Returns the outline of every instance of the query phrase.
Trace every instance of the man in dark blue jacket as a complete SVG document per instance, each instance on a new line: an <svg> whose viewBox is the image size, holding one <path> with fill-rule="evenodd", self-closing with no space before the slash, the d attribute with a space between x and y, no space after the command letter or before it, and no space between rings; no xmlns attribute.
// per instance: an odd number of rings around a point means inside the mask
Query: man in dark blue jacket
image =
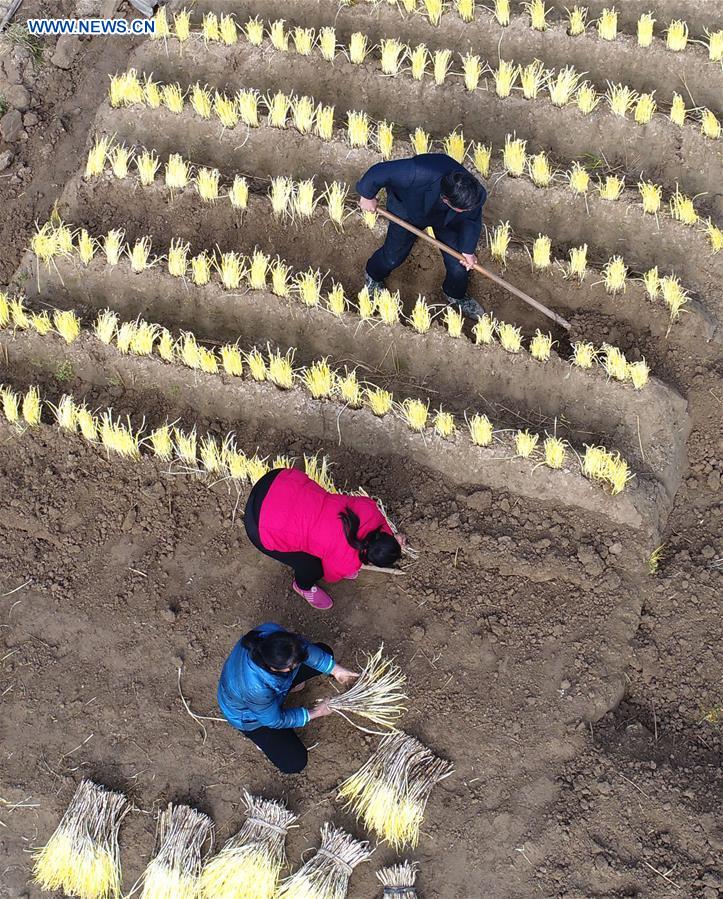
<svg viewBox="0 0 723 899"><path fill-rule="evenodd" d="M382 188L386 189L388 210L421 229L431 226L437 238L465 256L464 264L448 254L442 254L446 270L443 291L447 301L471 318L479 318L485 310L467 294L469 270L477 261L475 253L482 226L482 208L487 196L484 187L461 165L446 154L421 154L411 158L379 163L371 167L356 184L362 210L375 211L377 204L376 196ZM407 258L416 240L416 236L394 223L389 223L385 244L371 256L366 265L366 285L372 292L383 288L385 278Z"/></svg>

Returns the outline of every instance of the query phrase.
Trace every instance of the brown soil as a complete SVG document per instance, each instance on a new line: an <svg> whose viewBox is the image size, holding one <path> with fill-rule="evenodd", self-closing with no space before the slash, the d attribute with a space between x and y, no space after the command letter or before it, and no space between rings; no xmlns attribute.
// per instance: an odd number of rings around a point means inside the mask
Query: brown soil
<svg viewBox="0 0 723 899"><path fill-rule="evenodd" d="M206 737L184 710L177 690L177 667L183 666L183 693L197 713L217 716L214 694L219 669L232 644L248 626L271 617L331 644L350 665L383 640L410 676L410 710L403 726L455 764L456 773L432 793L418 850L420 896L428 899L641 897L715 899L722 893L721 750L720 612L722 421L719 344L709 338L720 314L717 260L698 284L701 305L674 328L634 287L616 301L598 287L534 275L520 252L506 270L508 278L572 317L576 334L645 354L661 384L640 395L575 375L562 384L555 361L535 389L535 369L434 331L420 353L404 328L349 335L358 322L318 324L321 313L290 306L282 321L272 321L281 301L259 293L231 299L217 289L184 291L174 310L168 277L103 276L94 266L82 281L66 263L58 267L66 287L42 273L40 301L91 310L102 304L193 330L216 342L229 336L299 343L309 358L329 351L421 391L435 389L451 399L478 391L516 415L551 414L555 390L577 428L588 410L597 430L615 426L614 405L619 396L620 434L634 444L630 415L648 398L642 444L670 460L669 484L681 482L661 539L666 551L657 576L648 575L649 537L561 496L522 495L519 474L460 473L463 459L452 451L446 471L396 428L348 430L341 447L332 417L263 390L199 376L131 358L115 364L82 339L72 346L4 333L0 379L18 388L40 382L49 401L66 391L150 426L168 417L220 436L235 427L246 451L329 454L337 485L381 495L389 513L424 552L403 577L365 576L334 588L335 610L320 616L291 593L286 570L250 549L238 519L246 493L152 461L126 463L47 425L21 433L0 422L0 650L3 756L0 766L0 898L41 897L29 880L30 849L47 841L82 775L124 790L138 805L121 832L125 887L129 890L153 850L156 810L170 800L188 801L214 816L220 841L239 826L242 788L285 798L303 817L288 841L293 862L317 840L319 824L330 818L363 835L334 799L336 785L365 760L374 742L335 718L322 721L303 735L313 748L307 772L283 781L228 725L209 720ZM274 223L258 197L243 218L163 191L73 178L63 198L76 223L100 231L118 222L133 235L151 233L160 253L172 236L186 235L195 245L250 249L257 243L300 267L330 268L352 295L366 254L381 237L349 223L343 235L318 218L298 229ZM1 182L3 278L9 282L23 256L33 219L44 220L70 174L78 169L108 71L123 65L130 43L83 42L69 71L42 64L33 106L47 130L29 128ZM392 92L369 72L327 71L293 56L276 67L274 55L210 49L205 59L184 56L189 75L221 87L237 78L301 91L380 116L387 102L411 111L400 123L412 128L428 117L438 135L452 129L469 110L469 98L454 89ZM721 189L709 143L690 157L667 130L597 122L514 104L482 107L478 111L499 135L516 128L561 155L636 147L667 182ZM406 297L432 292L436 257L417 251L397 279ZM715 3L659 3L658 18L685 17L697 32L721 19ZM373 871L395 855L384 846L353 875L349 899L380 895ZM533 329L540 323L490 291L483 296L496 313ZM176 56L145 48L156 77L184 78ZM387 339L410 369L395 373L378 358ZM329 148L328 173L349 171L345 147ZM685 420L671 387L686 400L693 427L682 459ZM549 215L571 229L581 210L555 207ZM195 163L209 163L209 139L188 144ZM542 215L535 191L506 198ZM627 24L648 7L631 0L620 16ZM37 273L26 261L19 273L30 293ZM259 156L252 167L262 178L275 170ZM632 51L629 72L643 71L643 58ZM25 1L23 15L37 14L44 5ZM478 137L472 118L464 122L467 138ZM605 232L599 249L617 251ZM63 119L68 104L82 111Z"/></svg>

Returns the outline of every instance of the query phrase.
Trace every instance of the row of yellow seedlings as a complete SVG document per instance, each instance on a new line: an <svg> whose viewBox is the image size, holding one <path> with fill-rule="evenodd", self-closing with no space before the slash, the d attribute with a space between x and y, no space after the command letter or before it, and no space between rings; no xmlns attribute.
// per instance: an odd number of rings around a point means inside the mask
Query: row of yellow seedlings
<svg viewBox="0 0 723 899"><path fill-rule="evenodd" d="M311 97L278 92L263 96L253 88L238 92L233 98L221 94L225 109L234 109L239 121L250 127L266 126L282 129L293 127L303 134L313 134L328 142L342 135L352 148L374 148L386 161L394 155L396 124L388 121L372 122L365 111L348 111L344 129L336 127L334 107L318 103ZM440 141L433 141L429 133L418 127L406 141L399 142L396 149L404 155L410 149L417 154L442 150L460 163L470 160L484 177L490 176L493 153L501 156L504 173L513 177L527 176L537 187L545 188L562 181L577 195L587 195L592 185L590 171L577 160L566 171L557 167L544 151L528 155L527 141L508 134L504 147L496 151L490 144L466 141L462 129L456 129ZM723 250L723 231L709 219L701 219L693 200L678 189L668 202L664 203L662 185L640 178L637 185L642 213L657 216L668 211L673 219L686 225L703 227L714 252ZM125 178L134 162L142 183L151 183L161 166L158 157L147 150L137 152L106 137L99 137L90 152L86 166L86 178L99 174L107 163L116 177ZM173 153L165 167L165 183L172 189L194 182L201 198L211 200L218 198L220 175L215 168L201 167L196 170L177 154ZM133 86L127 104L141 103L152 109L169 86L147 80L142 84L133 69L113 77ZM623 177L608 173L604 178L597 176L596 189L604 200L618 200L624 196L626 185ZM203 118L210 118L215 108L209 89L197 83L190 90L191 109ZM237 177L226 194L234 206L243 208L248 198L248 184L245 178ZM327 195L332 220L340 224L343 216L343 196L338 192ZM181 105L175 108L177 115L184 111L185 97L180 93ZM118 97L111 85L110 100L117 105Z"/></svg>
<svg viewBox="0 0 723 899"><path fill-rule="evenodd" d="M506 27L512 23L512 12L510 0L494 0L492 7L478 3L474 0L454 0L450 3L445 0L385 0L389 6L401 7L407 12L424 14L435 27L441 23L443 15L454 10L465 23L473 22L478 8L492 15L499 25ZM604 41L615 41L621 34L618 27L618 12L615 6L605 7L598 18L591 18L587 7L577 4L566 10L566 32L573 37L595 33ZM706 47L710 61L723 61L723 30L705 30L706 40L690 39L688 24L684 20L674 19L662 29L666 48L673 52L682 52L691 44L699 44ZM545 5L544 0L529 0L520 4L526 13L531 28L538 31L545 31L554 24L549 17L553 10ZM636 38L639 47L648 48L653 44L656 20L652 12L646 12L638 18L636 26ZM357 0L341 0L342 5L351 6ZM365 0L371 4L380 5L384 0Z"/></svg>
<svg viewBox="0 0 723 899"><path fill-rule="evenodd" d="M342 285L333 281L330 288L325 277L318 268L294 273L292 267L279 257L273 259L257 248L249 257L233 251L209 254L205 252L190 258L190 244L173 238L167 256L150 257L150 238L140 238L132 247L123 243L124 233L114 229L99 241L83 229L73 232L67 225L46 223L31 240L31 250L46 263L51 263L56 255L76 255L85 267L101 252L109 266L118 265L123 257L128 257L132 271L139 273L155 265L165 265L170 276L190 279L197 287L210 284L214 271L224 289L268 290L282 298L295 297L308 308L320 308L339 318L349 313L357 314L362 321L392 325L403 322L421 335L430 331L434 319L441 317L451 338L462 339L464 320L459 311L447 306L432 306L420 295L409 316L405 316L399 293L385 289L373 295L366 288L359 291L355 305L346 296ZM573 346L571 364L588 371L600 363L609 377L622 382L628 381L638 390L648 383L649 369L644 360L628 364L622 351L606 344L597 350L590 342L578 341ZM516 354L524 351L522 332L519 327L486 314L471 328L477 346L490 346L498 342L505 351ZM21 300L0 293L0 327L32 328L46 334L54 326L47 312L27 314ZM554 343L551 334L538 331L528 344L531 357L543 363L550 359ZM76 325L71 313L57 312L72 340L77 335ZM668 280L658 278L662 291L667 290ZM578 264L574 277L585 278ZM537 255L533 247L533 265ZM62 244L71 249L57 249ZM55 330L64 335L56 323Z"/></svg>
<svg viewBox="0 0 723 899"><path fill-rule="evenodd" d="M332 399L352 408L366 408L379 418L392 414L403 420L412 431L422 434L430 430L441 439L454 439L458 434L458 425L452 413L440 408L430 413L429 402L413 398L396 401L391 392L379 386L359 381L356 370L334 371L326 357L300 369L294 369L295 348L283 352L268 346L265 354L255 347L244 353L237 343L222 346L218 349L201 346L191 332L183 332L176 340L167 329L139 318L134 322L120 321L115 311L105 310L97 316L92 333L96 339L122 353L148 357L157 354L163 361L216 375L223 371L234 378L248 376L255 382L269 381L282 391L302 386L316 399ZM113 419L110 409L99 420L83 405L80 416L73 400L63 400L54 410L58 422L66 431L79 429L86 439L99 440L112 451L135 458L139 457L142 438L130 425ZM234 475L229 466L229 454L235 447L232 437L224 445L207 436L200 443L200 456L203 466L208 472L236 478L263 474L267 469L265 460L240 454ZM545 437L540 446L540 436L525 429L514 434L515 455L557 469L565 468L569 449L577 455L567 442L554 435ZM588 447L580 465L585 476L607 484L613 494L620 492L632 476L626 462L618 455L593 446ZM147 438L159 458L170 460L176 456L189 465L195 465L198 446L195 433L185 434L169 425L156 430ZM6 386L0 390L0 398L5 416L13 424L39 425L41 414L40 396L36 388L31 388L24 398ZM495 430L487 415L465 413L464 418L470 441L477 447L489 446L504 432ZM609 463L594 475L587 457L596 458L601 451ZM75 320L73 334L58 332L66 342L72 342L80 332L80 322L73 312L65 312Z"/></svg>
<svg viewBox="0 0 723 899"><path fill-rule="evenodd" d="M573 104L585 115L592 113L603 101L613 115L625 118L633 111L633 121L642 125L649 123L659 108L653 91L640 93L629 85L609 82L606 94L599 94L592 83L584 79L584 75L570 65L558 70L548 69L539 60L525 67L509 60L501 60L494 69L476 53L455 54L449 49L430 50L423 44L412 47L395 38L383 38L377 46L362 32L355 32L343 52L352 64L361 64L368 61L377 66L385 76L393 77L408 73L418 82L431 77L437 85L443 84L450 78L462 80L467 90L488 89L487 76L491 76L497 96L505 100L518 90L526 99L536 100L546 91L554 107L563 107ZM333 29L321 29L318 36L312 28L296 28L287 33L283 19L265 26L259 18L250 21L260 30L250 37L246 28L239 31L251 44L260 45L266 38L277 51L286 52L292 50L307 57L318 49L318 57L331 64L339 49ZM703 137L714 140L721 136L721 123L709 108L694 109ZM670 120L681 127L685 124L687 112L683 96L675 92L668 112ZM306 37L301 43L292 39L301 33ZM121 99L116 86L115 98Z"/></svg>

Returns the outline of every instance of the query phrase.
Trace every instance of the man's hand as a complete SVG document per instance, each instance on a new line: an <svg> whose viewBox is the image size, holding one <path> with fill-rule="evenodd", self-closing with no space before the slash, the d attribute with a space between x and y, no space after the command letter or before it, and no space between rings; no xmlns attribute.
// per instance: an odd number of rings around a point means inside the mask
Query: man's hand
<svg viewBox="0 0 723 899"><path fill-rule="evenodd" d="M378 202L376 198L370 198L360 197L359 202L360 208L364 211L375 212L378 206Z"/></svg>
<svg viewBox="0 0 723 899"><path fill-rule="evenodd" d="M408 542L408 537L404 533L398 532L395 537L401 548L404 549Z"/></svg>
<svg viewBox="0 0 723 899"><path fill-rule="evenodd" d="M333 713L328 704L328 700L324 699L319 701L314 708L308 710L310 720L321 717L325 717Z"/></svg>
<svg viewBox="0 0 723 899"><path fill-rule="evenodd" d="M469 271L477 264L477 259L476 255L463 253L463 260L460 260L460 264L464 267Z"/></svg>
<svg viewBox="0 0 723 899"><path fill-rule="evenodd" d="M331 673L335 680L342 685L348 685L359 677L359 674L343 667L336 663Z"/></svg>

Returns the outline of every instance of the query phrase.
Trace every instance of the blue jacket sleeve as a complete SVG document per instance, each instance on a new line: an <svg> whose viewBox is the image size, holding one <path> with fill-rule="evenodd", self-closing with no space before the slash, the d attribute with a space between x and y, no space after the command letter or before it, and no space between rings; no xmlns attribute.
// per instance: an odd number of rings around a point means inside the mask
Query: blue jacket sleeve
<svg viewBox="0 0 723 899"><path fill-rule="evenodd" d="M481 233L482 223L481 212L479 218L473 221L466 221L461 231L460 240L459 252L467 254L475 254Z"/></svg>
<svg viewBox="0 0 723 899"><path fill-rule="evenodd" d="M322 649L317 645L308 641L306 646L308 653L306 664L310 667L325 674L330 674L334 667L335 663L334 657Z"/></svg>
<svg viewBox="0 0 723 899"><path fill-rule="evenodd" d="M364 198L373 199L382 188L397 190L404 190L411 187L415 176L415 167L414 162L411 158L378 163L369 168L357 183L356 188L358 193Z"/></svg>
<svg viewBox="0 0 723 899"><path fill-rule="evenodd" d="M274 729L297 728L305 726L309 721L309 712L304 708L284 709L279 701L278 695L265 691L259 690L246 697L247 708L254 713L260 725Z"/></svg>

